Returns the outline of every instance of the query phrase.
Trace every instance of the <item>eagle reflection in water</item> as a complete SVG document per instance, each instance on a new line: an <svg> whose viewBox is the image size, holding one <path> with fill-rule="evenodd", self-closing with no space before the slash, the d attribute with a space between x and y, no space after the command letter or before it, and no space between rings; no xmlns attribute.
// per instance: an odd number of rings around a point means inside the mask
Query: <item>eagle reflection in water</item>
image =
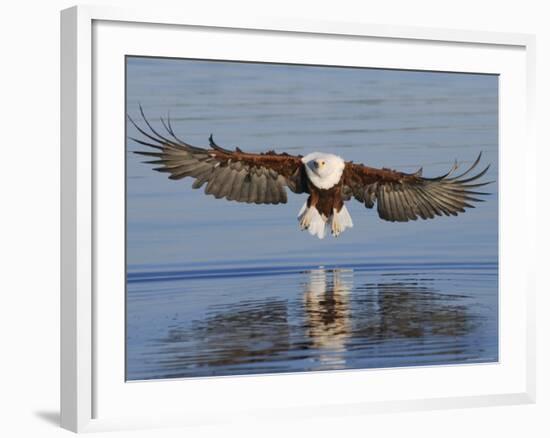
<svg viewBox="0 0 550 438"><path fill-rule="evenodd" d="M327 367L341 368L345 363L345 359L346 341L351 335L351 313L349 301L350 297L350 292L353 287L353 271L336 269L328 271L324 269L310 270L309 281L305 284L304 301L304 307L306 319L305 327L307 335L311 342L312 347L320 350L319 361Z"/></svg>
<svg viewBox="0 0 550 438"><path fill-rule="evenodd" d="M470 310L464 300L471 300L470 296L443 292L433 287L433 280L429 278L412 278L410 274L385 274L377 277L377 282L365 282L366 273L345 269L324 269L320 268L302 272L302 292L292 298L266 296L232 303L212 305L203 317L194 321L178 321L170 328L166 337L157 340L158 353L153 360L164 378L287 372L377 367L395 358L397 365L417 365L419 359L437 361L444 355L446 362L468 359L468 344L465 340L478 327L478 316ZM430 360L430 349L436 349L438 355ZM354 285L358 278L362 279L361 284Z"/></svg>

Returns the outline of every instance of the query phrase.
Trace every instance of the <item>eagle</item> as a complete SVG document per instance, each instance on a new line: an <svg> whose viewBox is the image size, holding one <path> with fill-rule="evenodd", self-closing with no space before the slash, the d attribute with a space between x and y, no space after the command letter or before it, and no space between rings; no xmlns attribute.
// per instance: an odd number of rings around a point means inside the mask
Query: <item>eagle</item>
<svg viewBox="0 0 550 438"><path fill-rule="evenodd" d="M194 178L192 188L197 189L206 184L204 192L217 198L252 204L285 204L287 200L287 189L297 194L309 195L298 215L299 227L322 240L330 232L335 238L348 228L353 227L353 221L344 203L353 198L371 209L376 205L378 216L385 221L402 222L431 219L437 216L456 216L467 208L474 208L473 203L485 201L478 197L490 194L476 189L494 181L481 182L477 181L488 171L490 164L476 174L471 174L481 160L481 151L471 166L458 175L453 174L459 167L456 161L448 173L432 178L422 177L422 168L412 174L385 168L376 168L346 160L334 154L315 152L303 156L271 151L260 153L248 153L237 147L233 150L218 146L210 133L208 148L193 146L182 140L175 134L169 118L160 118L165 132L161 133L148 121L140 105L140 112L145 126L141 126L128 116L129 120L143 137L130 139L150 149L133 152L140 155L154 158L143 163L158 165L154 170L168 173L171 180L179 180L187 177Z"/></svg>

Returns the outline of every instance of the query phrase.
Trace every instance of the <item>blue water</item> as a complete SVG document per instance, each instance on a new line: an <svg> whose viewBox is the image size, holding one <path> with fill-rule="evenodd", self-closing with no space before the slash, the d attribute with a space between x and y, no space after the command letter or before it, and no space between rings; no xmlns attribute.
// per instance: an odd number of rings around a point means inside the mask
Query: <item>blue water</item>
<svg viewBox="0 0 550 438"><path fill-rule="evenodd" d="M380 220L375 212L354 201L346 203L355 224L338 238L319 240L299 231L296 216L306 197L289 193L289 204L260 206L217 200L191 188L192 180L170 181L130 151L139 149L132 141L127 143L127 376L128 380L358 368L487 362L498 361L498 183L492 184L486 202L460 216L405 223L391 223ZM483 75L295 66L137 58L127 58L127 108L139 123L138 103L142 104L150 120L160 127L159 118L169 112L175 131L189 143L204 147L211 132L220 145L254 151L273 149L299 154L322 150L371 166L413 171L422 166L427 177L445 173L456 159L465 167L482 150L484 163L493 163L486 179L498 181L498 77ZM128 135L138 135L129 124Z"/></svg>

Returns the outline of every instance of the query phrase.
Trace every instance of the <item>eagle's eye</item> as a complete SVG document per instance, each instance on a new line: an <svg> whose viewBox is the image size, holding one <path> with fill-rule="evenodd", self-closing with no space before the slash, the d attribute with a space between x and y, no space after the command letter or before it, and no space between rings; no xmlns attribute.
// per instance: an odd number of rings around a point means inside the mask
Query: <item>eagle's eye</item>
<svg viewBox="0 0 550 438"><path fill-rule="evenodd" d="M325 161L322 161L321 164L323 167L325 165Z"/></svg>

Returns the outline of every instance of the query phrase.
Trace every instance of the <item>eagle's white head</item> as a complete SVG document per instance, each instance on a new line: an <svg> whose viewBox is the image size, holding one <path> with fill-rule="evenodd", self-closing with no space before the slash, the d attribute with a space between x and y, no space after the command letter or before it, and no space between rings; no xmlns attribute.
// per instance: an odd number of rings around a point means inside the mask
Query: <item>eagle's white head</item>
<svg viewBox="0 0 550 438"><path fill-rule="evenodd" d="M341 157L331 154L318 152L314 152L305 156L301 159L305 166L306 172L309 179L317 188L324 189L329 189L339 182L345 166L345 162Z"/></svg>

